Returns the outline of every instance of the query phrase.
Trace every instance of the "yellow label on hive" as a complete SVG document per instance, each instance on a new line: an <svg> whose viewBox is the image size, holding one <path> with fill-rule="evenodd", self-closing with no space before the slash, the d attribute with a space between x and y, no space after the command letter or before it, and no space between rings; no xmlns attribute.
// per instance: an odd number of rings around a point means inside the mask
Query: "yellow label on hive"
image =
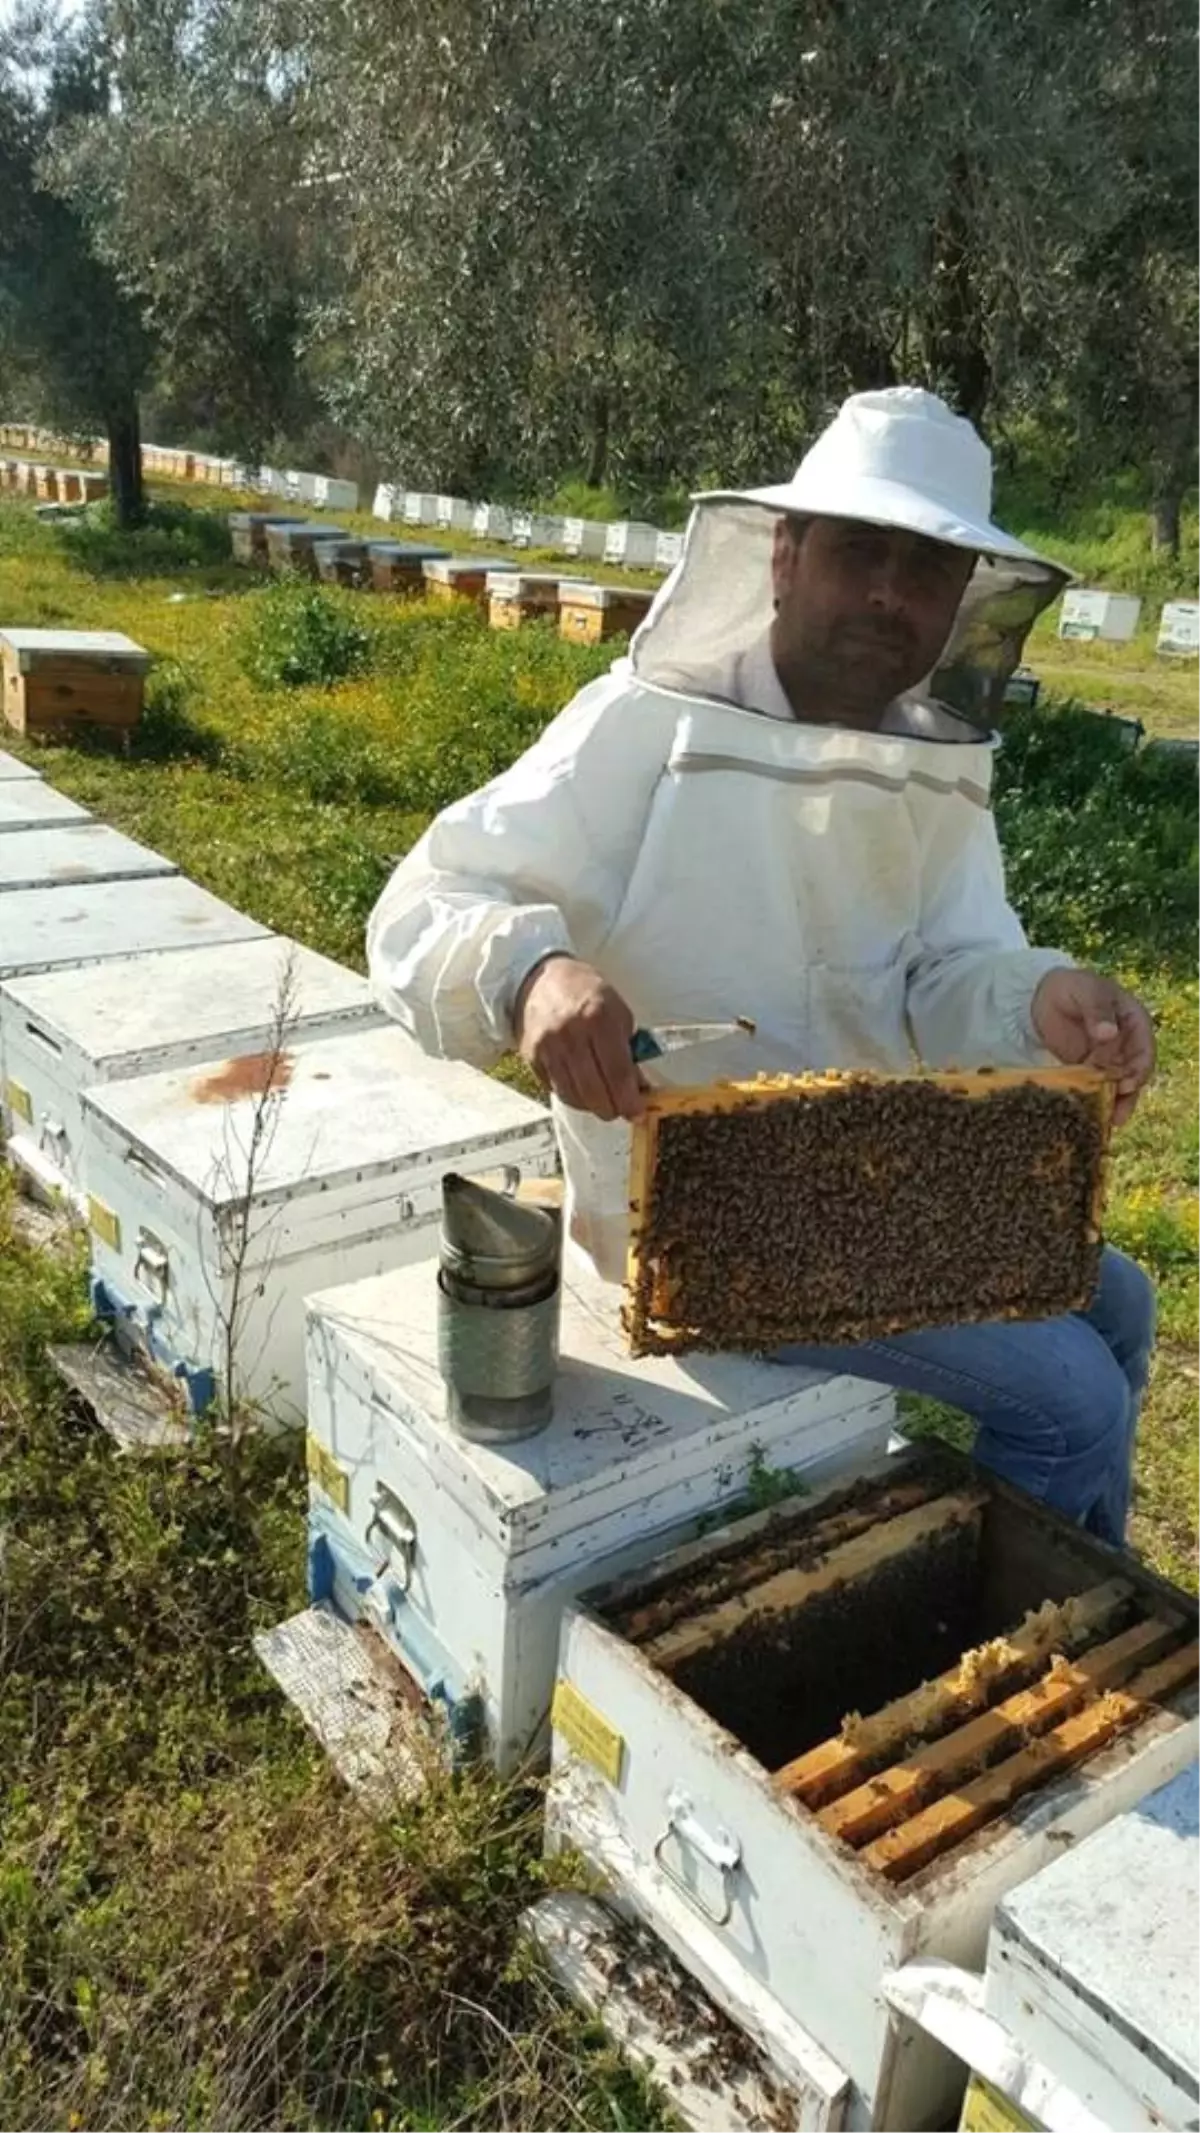
<svg viewBox="0 0 1200 2133"><path fill-rule="evenodd" d="M349 1511L349 1482L347 1474L341 1469L332 1454L309 1432L306 1436L306 1468L309 1476L331 1499L344 1515Z"/></svg>
<svg viewBox="0 0 1200 2133"><path fill-rule="evenodd" d="M6 1104L13 1114L32 1124L34 1115L32 1101L29 1091L13 1079L6 1079L4 1083L4 1093Z"/></svg>
<svg viewBox="0 0 1200 2133"><path fill-rule="evenodd" d="M91 1194L87 1201L89 1226L98 1237L113 1249L119 1251L121 1247L121 1228L119 1218L112 1209Z"/></svg>
<svg viewBox="0 0 1200 2133"><path fill-rule="evenodd" d="M977 2074L973 2074L968 2085L959 2122L960 2133L1040 2133L1037 2123L1024 2115L1008 2098Z"/></svg>
<svg viewBox="0 0 1200 2133"><path fill-rule="evenodd" d="M552 1725L572 1750L599 1770L614 1785L619 1782L624 1748L623 1736L580 1693L570 1682L560 1680L556 1686L552 1707Z"/></svg>

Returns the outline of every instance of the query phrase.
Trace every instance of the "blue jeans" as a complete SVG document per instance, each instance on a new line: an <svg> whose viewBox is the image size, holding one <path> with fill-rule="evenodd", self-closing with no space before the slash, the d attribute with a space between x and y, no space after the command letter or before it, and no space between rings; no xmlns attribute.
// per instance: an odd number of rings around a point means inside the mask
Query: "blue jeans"
<svg viewBox="0 0 1200 2133"><path fill-rule="evenodd" d="M1113 1248L1104 1249L1096 1294L1086 1311L1049 1320L952 1325L838 1347L794 1346L778 1352L778 1360L852 1374L950 1404L977 1421L974 1457L1021 1490L1116 1546L1125 1539L1136 1428L1154 1341L1156 1294L1140 1267Z"/></svg>

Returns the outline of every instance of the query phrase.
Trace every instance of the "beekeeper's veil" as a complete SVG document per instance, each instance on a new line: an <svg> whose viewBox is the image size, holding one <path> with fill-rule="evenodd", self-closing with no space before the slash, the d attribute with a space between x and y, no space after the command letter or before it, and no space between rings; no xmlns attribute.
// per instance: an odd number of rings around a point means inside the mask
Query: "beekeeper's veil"
<svg viewBox="0 0 1200 2133"><path fill-rule="evenodd" d="M810 449L791 482L747 491L715 491L696 497L681 561L662 588L631 646L631 662L639 679L685 693L709 693L705 682L768 630L772 614L771 549L775 524L782 515L832 516L899 528L978 553L977 562L938 667L911 695L933 699L985 722L999 704L1033 621L1070 580L1070 573L1000 529L991 519L992 456L972 426L923 389L905 387L853 395Z"/></svg>

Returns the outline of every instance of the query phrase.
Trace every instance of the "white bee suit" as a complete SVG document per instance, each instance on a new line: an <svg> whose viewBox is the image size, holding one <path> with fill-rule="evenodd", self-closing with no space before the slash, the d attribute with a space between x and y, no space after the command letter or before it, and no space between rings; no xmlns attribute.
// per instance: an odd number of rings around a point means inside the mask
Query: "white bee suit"
<svg viewBox="0 0 1200 2133"><path fill-rule="evenodd" d="M1041 975L1069 959L1030 947L1008 902L989 797L995 740L920 691L894 704L881 732L805 723L793 715L770 660L770 539L786 491L699 500L680 561L633 640L630 657L580 692L526 755L486 788L446 809L396 871L369 921L368 955L376 996L428 1052L489 1067L512 1045L511 1007L523 979L548 952L565 951L599 968L642 1025L748 1017L799 1068L1038 1063L1042 1058L1029 1013ZM629 1131L556 1106L572 1236L607 1280L624 1276ZM1003 536L1006 552L979 562L955 631L978 627L983 602L1035 586L1052 599L1062 575ZM842 482L838 514L857 517ZM984 529L967 521L972 546Z"/></svg>

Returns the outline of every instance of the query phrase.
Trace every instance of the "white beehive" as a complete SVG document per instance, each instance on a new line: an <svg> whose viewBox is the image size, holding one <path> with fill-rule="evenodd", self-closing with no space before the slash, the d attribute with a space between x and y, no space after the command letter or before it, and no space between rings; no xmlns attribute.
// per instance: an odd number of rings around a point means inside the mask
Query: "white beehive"
<svg viewBox="0 0 1200 2133"><path fill-rule="evenodd" d="M1200 603L1193 601L1179 601L1165 604L1162 610L1156 647L1159 653L1194 655L1200 651Z"/></svg>
<svg viewBox="0 0 1200 2133"><path fill-rule="evenodd" d="M409 492L405 491L403 516L406 523L432 526L436 521L437 498L435 494L428 492Z"/></svg>
<svg viewBox="0 0 1200 2133"><path fill-rule="evenodd" d="M388 523L402 512L403 490L392 484L382 483L376 487L372 505L372 516Z"/></svg>
<svg viewBox="0 0 1200 2133"><path fill-rule="evenodd" d="M608 528L606 523L582 518L564 518L563 525L562 549L568 556L582 556L598 560L604 556Z"/></svg>
<svg viewBox="0 0 1200 2133"><path fill-rule="evenodd" d="M545 1175L557 1165L550 1115L537 1104L469 1067L430 1060L397 1028L327 1038L287 1054L281 1068L255 1055L98 1087L84 1094L83 1161L87 1181L95 1300L98 1310L192 1388L193 1403L200 1406L222 1376L227 1335L233 1323L237 1395L288 1424L302 1419L305 1405L303 1299L335 1278L354 1280L430 1255L436 1248L442 1177L448 1170Z"/></svg>
<svg viewBox="0 0 1200 2133"><path fill-rule="evenodd" d="M1186 1767L1196 1754L1195 1602L962 1460L916 1445L862 1475L663 1555L645 1570L567 1603L561 1638L548 1821L552 1844L576 1848L730 2014L785 2065L798 2027L838 2072L798 2124L908 2132L953 2124L964 2069L926 2036L894 2021L881 1988L891 1974L935 1959L979 1970L997 1900Z"/></svg>
<svg viewBox="0 0 1200 2133"><path fill-rule="evenodd" d="M1200 1940L1198 1777L1196 1764L1026 1882L998 1907L988 1945L984 2010L1001 2024L1017 2055L1034 2061L1096 2121L1118 2133L1151 2133L1160 2128L1182 2129L1194 2124L1200 2085Z"/></svg>
<svg viewBox="0 0 1200 2133"><path fill-rule="evenodd" d="M30 765L6 751L0 750L0 781L26 781L38 779L40 774Z"/></svg>
<svg viewBox="0 0 1200 2133"><path fill-rule="evenodd" d="M0 930L0 981L159 949L196 947L264 937L269 931L183 876L160 876L138 884L135 891L126 882L99 882L82 888L67 886L12 891L3 898L3 926Z"/></svg>
<svg viewBox="0 0 1200 2133"><path fill-rule="evenodd" d="M317 484L319 477L307 471L291 469L285 471L286 494L310 504L317 502Z"/></svg>
<svg viewBox="0 0 1200 2133"><path fill-rule="evenodd" d="M135 881L174 875L180 872L174 863L102 823L87 819L64 826L30 829L23 835L0 836L0 894L32 888L82 885L90 882Z"/></svg>
<svg viewBox="0 0 1200 2133"><path fill-rule="evenodd" d="M475 538L497 540L505 543L511 538L513 514L508 507L487 503L476 504L473 516L472 531Z"/></svg>
<svg viewBox="0 0 1200 2133"><path fill-rule="evenodd" d="M314 502L321 507L354 512L358 507L358 485L353 481L317 474L314 486Z"/></svg>
<svg viewBox="0 0 1200 2133"><path fill-rule="evenodd" d="M677 532L659 532L656 542L654 562L657 567L665 571L672 570L682 557L684 536Z"/></svg>
<svg viewBox="0 0 1200 2133"><path fill-rule="evenodd" d="M1127 642L1136 634L1142 601L1134 596L1072 586L1064 593L1058 631L1059 638L1095 641Z"/></svg>
<svg viewBox="0 0 1200 2133"><path fill-rule="evenodd" d="M9 833L53 830L68 825L84 825L93 819L86 809L39 778L6 777L0 780L0 841L7 841Z"/></svg>
<svg viewBox="0 0 1200 2133"><path fill-rule="evenodd" d="M44 1191L64 1192L78 1202L87 1185L82 1156L82 1095L85 1088L261 1050L277 1015L285 1016L289 1049L351 1029L381 1025L385 1019L363 978L288 940L274 935L220 946L145 954L0 984L0 1056L10 1159Z"/></svg>
<svg viewBox="0 0 1200 2133"><path fill-rule="evenodd" d="M474 519L474 507L468 500L448 495L439 495L436 500L435 523L439 528L465 532L472 531Z"/></svg>
<svg viewBox="0 0 1200 2133"><path fill-rule="evenodd" d="M605 562L623 565L628 568L655 567L659 535L657 529L643 522L618 522L608 525L604 555Z"/></svg>
<svg viewBox="0 0 1200 2133"><path fill-rule="evenodd" d="M312 1598L374 1623L426 1691L445 1705L460 1731L480 1718L492 1757L506 1770L545 1746L560 1616L566 1599L597 1578L642 1561L742 1491L758 1468L819 1471L887 1440L893 1400L862 1380L734 1357L630 1361L618 1320L620 1291L585 1274L564 1287L554 1417L544 1433L500 1449L465 1440L448 1425L438 1361L436 1267L430 1262L309 1299L309 1426ZM399 1551L386 1540L408 1525L414 1539Z"/></svg>

